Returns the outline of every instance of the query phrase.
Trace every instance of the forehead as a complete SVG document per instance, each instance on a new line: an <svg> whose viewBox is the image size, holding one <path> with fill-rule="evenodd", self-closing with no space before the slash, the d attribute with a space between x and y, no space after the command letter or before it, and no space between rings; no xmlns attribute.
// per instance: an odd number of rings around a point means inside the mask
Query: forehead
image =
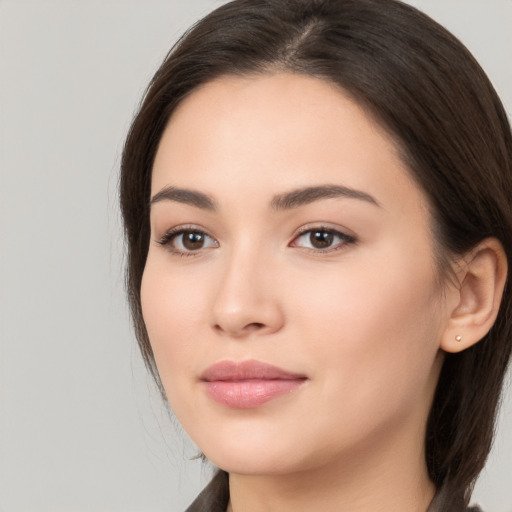
<svg viewBox="0 0 512 512"><path fill-rule="evenodd" d="M163 134L154 163L152 185L153 194L165 186L194 187L215 195L222 192L228 183L231 189L238 187L238 194L246 193L253 195L263 188L273 188L267 192L278 193L291 187L316 185L321 182L338 184L366 190L369 194L392 196L410 194L412 189L423 202L424 198L413 182L390 135L353 100L337 86L317 78L287 73L243 77L224 76L202 86L181 102L173 114Z"/></svg>

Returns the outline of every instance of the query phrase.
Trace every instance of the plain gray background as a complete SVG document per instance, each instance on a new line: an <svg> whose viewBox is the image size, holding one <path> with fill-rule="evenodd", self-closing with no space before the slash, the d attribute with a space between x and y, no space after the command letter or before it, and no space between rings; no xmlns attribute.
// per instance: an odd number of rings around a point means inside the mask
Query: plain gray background
<svg viewBox="0 0 512 512"><path fill-rule="evenodd" d="M123 292L122 254L123 250L117 201L117 179L120 150L129 122L147 82L173 42L195 19L224 2L211 0L0 0L0 218L1 222L0 309L0 511L5 512L97 512L182 511L210 476L198 461L190 460L196 453L167 415L142 366L131 330ZM495 84L510 114L512 110L512 0L418 0L409 2L425 10L461 38L480 61ZM473 496L490 512L512 512L512 392L504 403L493 454Z"/></svg>

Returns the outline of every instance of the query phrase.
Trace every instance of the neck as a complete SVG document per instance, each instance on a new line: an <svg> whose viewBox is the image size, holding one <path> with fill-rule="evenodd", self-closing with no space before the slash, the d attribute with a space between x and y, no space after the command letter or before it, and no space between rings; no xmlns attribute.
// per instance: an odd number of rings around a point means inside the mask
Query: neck
<svg viewBox="0 0 512 512"><path fill-rule="evenodd" d="M325 512L338 512L345 509L354 512L426 512L435 494L435 488L428 475L422 446L418 446L418 439L424 439L424 433L414 432L408 434L402 431L387 445L376 450L376 446L367 446L365 450L358 450L357 455L349 455L335 465L324 466L285 475L248 475L230 474L230 501L227 512L274 512L291 509L295 512L309 512L321 510Z"/></svg>

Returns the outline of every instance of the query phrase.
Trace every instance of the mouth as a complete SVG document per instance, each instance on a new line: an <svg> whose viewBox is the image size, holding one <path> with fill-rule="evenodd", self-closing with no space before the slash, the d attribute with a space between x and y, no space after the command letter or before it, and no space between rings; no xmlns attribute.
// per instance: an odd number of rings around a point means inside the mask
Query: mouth
<svg viewBox="0 0 512 512"><path fill-rule="evenodd" d="M252 360L247 361L222 361L211 366L201 374L200 379L203 383L207 395L216 402L231 408L240 409L246 409L258 407L280 396L291 393L303 386L307 379L306 375L293 373L272 365Z"/></svg>

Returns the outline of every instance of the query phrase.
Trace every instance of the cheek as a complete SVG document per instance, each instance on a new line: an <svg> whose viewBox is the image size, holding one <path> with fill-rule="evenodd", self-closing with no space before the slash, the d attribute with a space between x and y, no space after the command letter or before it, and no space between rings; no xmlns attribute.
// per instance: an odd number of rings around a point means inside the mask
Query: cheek
<svg viewBox="0 0 512 512"><path fill-rule="evenodd" d="M168 265L154 258L149 257L143 276L141 287L141 301L144 320L160 376L169 396L170 392L168 388L171 379L180 375L189 372L193 354L197 351L198 337L197 333L207 318L204 303L205 296L204 289L192 285L191 280L186 277L186 272L175 273L169 271Z"/></svg>
<svg viewBox="0 0 512 512"><path fill-rule="evenodd" d="M188 432L200 421L201 413L199 402L189 397L195 396L194 381L191 377L197 374L197 356L202 353L201 338L199 330L205 324L206 312L203 305L205 297L204 288L194 286L186 272L171 272L165 261L149 257L143 276L141 287L141 300L144 319L159 376L173 412ZM183 420L192 419L190 424Z"/></svg>
<svg viewBox="0 0 512 512"><path fill-rule="evenodd" d="M402 253L401 257L395 256L393 266L391 255L366 266L359 261L353 265L349 264L343 272L334 272L322 279L308 282L309 293L292 292L291 296L300 297L295 304L304 339L310 344L311 357L317 360L326 389L334 394L336 388L344 390L344 396L358 404L377 398L376 407L380 407L386 395L393 401L401 393L404 400L410 401L429 389L433 375L432 371L438 348L440 325L433 276L429 259L424 265Z"/></svg>

